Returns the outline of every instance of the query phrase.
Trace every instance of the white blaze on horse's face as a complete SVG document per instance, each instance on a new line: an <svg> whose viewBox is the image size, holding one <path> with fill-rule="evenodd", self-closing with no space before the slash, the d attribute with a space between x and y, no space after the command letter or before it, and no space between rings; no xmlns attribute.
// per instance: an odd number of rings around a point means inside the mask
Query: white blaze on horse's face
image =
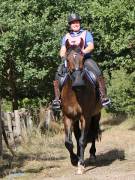
<svg viewBox="0 0 135 180"><path fill-rule="evenodd" d="M78 54L73 54L74 60L75 58L77 55Z"/></svg>
<svg viewBox="0 0 135 180"><path fill-rule="evenodd" d="M75 70L79 70L79 60L77 58L77 53L75 53L73 54L74 60L74 62Z"/></svg>

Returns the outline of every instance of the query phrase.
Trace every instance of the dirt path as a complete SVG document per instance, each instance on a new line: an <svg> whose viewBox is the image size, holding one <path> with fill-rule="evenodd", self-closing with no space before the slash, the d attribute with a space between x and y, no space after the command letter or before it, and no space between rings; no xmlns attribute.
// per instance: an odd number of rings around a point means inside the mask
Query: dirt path
<svg viewBox="0 0 135 180"><path fill-rule="evenodd" d="M104 125L104 131L102 135L102 141L96 143L97 151L97 158L96 162L90 162L88 158L89 156L89 151L90 145L87 146L85 154L86 163L86 167L84 175L75 175L76 167L74 167L70 164L69 157L68 153L65 148L57 147L57 153L53 155L54 159L48 160L34 160L24 163L23 169L29 169L28 173L22 174L18 176L12 175L6 177L5 179L17 179L48 180L115 180L135 180L135 132L134 127L130 127L129 122L125 122L120 125ZM29 167L35 167L41 169L37 173L31 170L31 173ZM61 141L63 138L65 137L61 136Z"/></svg>

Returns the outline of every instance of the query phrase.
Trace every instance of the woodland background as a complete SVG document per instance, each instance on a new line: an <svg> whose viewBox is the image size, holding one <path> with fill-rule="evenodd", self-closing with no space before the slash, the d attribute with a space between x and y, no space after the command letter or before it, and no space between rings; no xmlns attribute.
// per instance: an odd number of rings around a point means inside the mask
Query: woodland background
<svg viewBox="0 0 135 180"><path fill-rule="evenodd" d="M95 47L92 57L100 66L106 78L108 94L112 101L111 105L106 111L117 114L134 115L135 113L135 0L87 0L68 0L68 2L65 0L1 0L0 5L0 95L3 101L3 111L10 111L21 108L34 108L41 105L46 105L50 103L54 97L53 86L53 81L56 70L60 62L59 53L61 39L67 30L67 16L72 12L78 12L82 18L82 27L92 32L94 37Z"/></svg>

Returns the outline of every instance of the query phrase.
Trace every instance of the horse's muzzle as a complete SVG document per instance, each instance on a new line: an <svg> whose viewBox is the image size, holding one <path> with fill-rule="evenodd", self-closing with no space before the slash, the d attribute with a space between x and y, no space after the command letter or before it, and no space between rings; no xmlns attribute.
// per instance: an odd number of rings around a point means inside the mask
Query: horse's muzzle
<svg viewBox="0 0 135 180"><path fill-rule="evenodd" d="M73 72L71 76L72 80L72 88L76 88L79 87L80 88L85 86L85 83L83 79L83 75L82 71L78 70L77 70Z"/></svg>

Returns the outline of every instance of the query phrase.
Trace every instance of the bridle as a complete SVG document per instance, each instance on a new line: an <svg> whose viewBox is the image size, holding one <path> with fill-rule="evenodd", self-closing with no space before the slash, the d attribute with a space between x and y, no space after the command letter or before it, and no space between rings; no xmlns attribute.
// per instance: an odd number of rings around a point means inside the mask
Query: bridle
<svg viewBox="0 0 135 180"><path fill-rule="evenodd" d="M83 56L83 55L82 51L80 47L75 47L77 46L73 45L67 50L67 62L69 57L70 58L71 55L72 57L73 62L77 62L77 60L79 64L79 58L82 58L78 56ZM77 68L76 66L74 70L79 70L79 66Z"/></svg>

